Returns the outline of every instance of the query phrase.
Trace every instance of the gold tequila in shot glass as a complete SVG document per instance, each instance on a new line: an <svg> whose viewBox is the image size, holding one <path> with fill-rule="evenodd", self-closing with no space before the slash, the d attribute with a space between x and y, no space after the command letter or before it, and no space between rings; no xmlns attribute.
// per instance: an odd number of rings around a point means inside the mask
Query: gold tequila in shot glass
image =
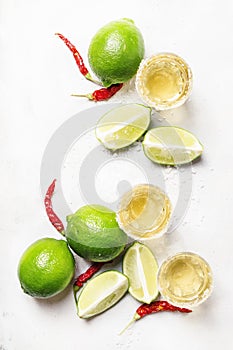
<svg viewBox="0 0 233 350"><path fill-rule="evenodd" d="M190 68L186 62L180 57L172 53L160 53L142 61L138 70L136 77L136 88L143 101L149 106L161 111L180 106L185 102L191 93L192 85L192 73Z"/></svg>
<svg viewBox="0 0 233 350"><path fill-rule="evenodd" d="M177 306L192 308L204 302L211 294L213 286L213 281L211 269L208 263L201 257L195 253L187 252L181 252L167 259L160 267L158 275L158 279L159 291L164 299Z"/></svg>
<svg viewBox="0 0 233 350"><path fill-rule="evenodd" d="M147 240L162 236L166 232L171 214L171 204L167 195L158 187L148 184L141 184L136 186L122 196L117 213L117 220L119 225L128 235L130 237L137 240Z"/></svg>

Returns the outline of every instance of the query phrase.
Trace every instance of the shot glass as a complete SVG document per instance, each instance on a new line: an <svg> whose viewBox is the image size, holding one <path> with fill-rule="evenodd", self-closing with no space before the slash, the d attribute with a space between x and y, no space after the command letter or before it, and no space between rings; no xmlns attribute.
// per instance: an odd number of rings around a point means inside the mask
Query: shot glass
<svg viewBox="0 0 233 350"><path fill-rule="evenodd" d="M134 187L123 195L120 201L117 213L117 220L120 227L123 230L133 239L142 241L160 237L166 232L171 214L171 203L168 197L159 187L149 184L141 184Z"/></svg>
<svg viewBox="0 0 233 350"><path fill-rule="evenodd" d="M136 88L139 95L144 102L149 106L154 108L159 111L175 108L181 106L188 98L192 89L192 71L186 62L180 57L172 53L159 53L161 54L154 55L142 61L139 67L136 77Z"/></svg>
<svg viewBox="0 0 233 350"><path fill-rule="evenodd" d="M196 254L191 252L180 252L164 261L159 270L158 275L158 282L159 290L163 298L172 304L177 306L191 308L197 306L206 300L211 294L213 287L213 281L212 272L210 266L203 258Z"/></svg>

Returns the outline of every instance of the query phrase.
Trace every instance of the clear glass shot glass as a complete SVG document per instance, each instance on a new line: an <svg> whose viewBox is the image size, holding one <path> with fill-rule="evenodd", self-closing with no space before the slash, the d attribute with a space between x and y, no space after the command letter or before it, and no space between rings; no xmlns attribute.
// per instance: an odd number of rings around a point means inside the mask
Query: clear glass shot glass
<svg viewBox="0 0 233 350"><path fill-rule="evenodd" d="M209 265L202 257L195 253L189 252L180 252L165 260L161 266L158 273L158 284L159 290L163 298L172 304L181 307L192 308L204 302L211 294L213 287L213 278L211 269Z"/></svg>
<svg viewBox="0 0 233 350"><path fill-rule="evenodd" d="M171 215L171 203L168 197L159 187L149 184L141 184L134 187L129 191L124 194L120 200L117 213L117 220L120 228L126 232L128 236L136 240L144 241L160 237L167 231L167 229Z"/></svg>
<svg viewBox="0 0 233 350"><path fill-rule="evenodd" d="M136 77L136 88L139 95L144 102L149 106L154 108L158 111L160 111L178 107L182 105L189 98L192 88L193 77L191 69L183 59L175 54L171 53L160 53L143 60L140 65Z"/></svg>

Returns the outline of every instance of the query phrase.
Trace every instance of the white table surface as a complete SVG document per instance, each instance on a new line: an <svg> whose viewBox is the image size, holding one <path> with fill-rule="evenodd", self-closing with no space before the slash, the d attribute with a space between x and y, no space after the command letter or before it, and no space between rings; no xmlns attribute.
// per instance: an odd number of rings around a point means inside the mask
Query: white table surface
<svg viewBox="0 0 233 350"><path fill-rule="evenodd" d="M29 1L1 0L0 9L0 87L1 101L0 108L1 126L0 130L1 144L1 190L0 298L0 350L47 349L128 349L177 349L181 350L232 349L233 302L233 255L232 212L233 202L232 181L233 177L232 154L233 145L232 128L232 80L233 45L231 37L233 30L232 12L233 6L230 0L189 1L185 0L103 1ZM167 254L182 250L189 250L197 252L209 261L214 274L214 291L210 299L189 315L161 313L141 320L121 336L117 334L130 319L139 304L128 295L109 311L87 322L77 317L71 290L54 299L45 301L34 300L21 291L17 277L17 267L20 256L27 246L42 236L59 237L46 218L41 195L40 182L41 163L45 148L54 132L73 115L95 105L84 99L76 99L69 96L73 92L91 91L94 87L80 75L69 52L54 34L57 30L71 38L85 58L91 37L99 27L110 21L124 17L131 17L143 33L146 49L146 56L156 52L169 51L179 54L189 62L194 74L193 93L185 108L168 115L169 122L189 129L199 136L206 149L201 161L192 166L192 193L186 214L179 226L172 234L163 248L163 254L158 256L159 263ZM112 102L138 102L135 92L126 89L110 100ZM77 270L81 271L85 264L79 260ZM111 181L118 181L110 177L107 186L111 187Z"/></svg>

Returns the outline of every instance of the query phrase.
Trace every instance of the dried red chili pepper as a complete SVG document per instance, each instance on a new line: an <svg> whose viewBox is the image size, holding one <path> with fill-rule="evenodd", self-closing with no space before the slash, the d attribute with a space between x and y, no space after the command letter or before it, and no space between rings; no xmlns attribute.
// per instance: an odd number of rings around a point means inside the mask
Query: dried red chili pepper
<svg viewBox="0 0 233 350"><path fill-rule="evenodd" d="M155 301L150 304L142 304L136 311L135 317L138 319L142 318L143 317L152 313L156 313L162 311L169 311L173 312L177 311L183 313L188 313L192 312L192 310L185 308L178 307L173 305L166 301L160 300L159 301Z"/></svg>
<svg viewBox="0 0 233 350"><path fill-rule="evenodd" d="M59 33L55 33L66 45L72 53L78 67L80 72L86 79L91 81L99 85L103 85L98 81L97 81L93 78L88 70L85 65L82 57L76 48L66 37Z"/></svg>
<svg viewBox="0 0 233 350"><path fill-rule="evenodd" d="M44 201L44 203L47 215L50 221L57 231L63 235L64 235L64 226L62 222L58 217L54 211L52 205L52 197L54 192L56 179L51 183L51 184L48 189L45 196Z"/></svg>
<svg viewBox="0 0 233 350"><path fill-rule="evenodd" d="M134 322L152 313L157 313L161 311L168 311L173 312L177 311L183 313L188 313L192 312L192 310L175 306L166 301L162 300L157 300L159 301L155 301L150 304L143 304L139 306L135 313L133 318L130 322L123 330L120 334L121 334Z"/></svg>
<svg viewBox="0 0 233 350"><path fill-rule="evenodd" d="M122 88L123 84L124 83L120 83L118 84L114 84L107 88L103 88L96 90L92 93L86 94L72 94L72 96L79 97L86 97L90 100L96 101L102 101L106 100L110 98L115 94Z"/></svg>
<svg viewBox="0 0 233 350"><path fill-rule="evenodd" d="M104 264L104 262L95 262L83 273L77 277L74 283L74 287L76 287L81 288L85 282L91 278L95 273L99 271ZM76 290L77 292L77 289Z"/></svg>

